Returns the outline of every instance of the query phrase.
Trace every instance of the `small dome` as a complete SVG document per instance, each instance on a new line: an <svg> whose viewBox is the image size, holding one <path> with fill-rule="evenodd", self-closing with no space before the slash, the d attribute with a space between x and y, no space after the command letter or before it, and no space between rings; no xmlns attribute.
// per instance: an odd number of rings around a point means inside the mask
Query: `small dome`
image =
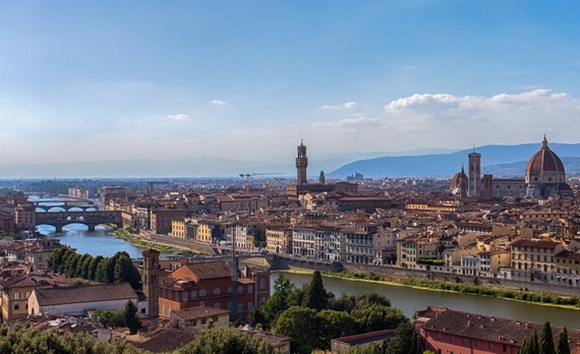
<svg viewBox="0 0 580 354"><path fill-rule="evenodd" d="M529 161L526 168L526 177L539 176L548 173L565 174L565 172L563 164L559 157L548 147L548 143L545 135L543 140L542 145L539 151L535 153Z"/></svg>

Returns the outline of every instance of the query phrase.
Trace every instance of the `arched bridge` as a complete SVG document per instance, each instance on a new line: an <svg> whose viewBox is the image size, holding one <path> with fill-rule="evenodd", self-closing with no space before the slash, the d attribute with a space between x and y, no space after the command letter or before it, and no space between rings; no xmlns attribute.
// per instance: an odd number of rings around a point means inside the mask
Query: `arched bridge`
<svg viewBox="0 0 580 354"><path fill-rule="evenodd" d="M70 201L58 199L44 199L41 201L33 201L36 208L41 209L48 212L51 208L62 208L68 211L73 208L78 208L84 211L88 209L96 209L92 201Z"/></svg>
<svg viewBox="0 0 580 354"><path fill-rule="evenodd" d="M63 227L70 224L77 223L87 225L90 231L94 231L97 225L108 224L114 224L118 227L122 227L122 219L120 211L67 211L63 212L36 212L36 225L44 224L53 226L56 228L56 232L62 232Z"/></svg>

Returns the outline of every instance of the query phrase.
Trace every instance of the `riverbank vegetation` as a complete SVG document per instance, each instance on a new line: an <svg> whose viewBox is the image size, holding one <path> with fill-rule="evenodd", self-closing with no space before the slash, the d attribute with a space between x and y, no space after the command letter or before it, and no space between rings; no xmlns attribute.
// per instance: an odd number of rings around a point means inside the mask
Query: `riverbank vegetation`
<svg viewBox="0 0 580 354"><path fill-rule="evenodd" d="M552 294L540 292L531 292L526 289L516 290L496 287L484 284L475 277L472 284L461 283L458 277L452 278L448 281L441 281L425 279L407 278L391 278L387 279L371 272L367 273L360 273L349 271L344 271L339 273L325 272L325 276L347 279L378 282L415 287L418 288L485 296L535 303L547 304L561 306L580 308L580 298L575 296L560 296Z"/></svg>
<svg viewBox="0 0 580 354"><path fill-rule="evenodd" d="M181 249L174 247L153 242L149 242L142 239L136 234L132 233L130 229L125 229L119 228L114 231L115 236L131 243L136 246L146 248L151 248L163 253L169 253L173 254L180 253L184 255L194 254L196 253L185 249Z"/></svg>

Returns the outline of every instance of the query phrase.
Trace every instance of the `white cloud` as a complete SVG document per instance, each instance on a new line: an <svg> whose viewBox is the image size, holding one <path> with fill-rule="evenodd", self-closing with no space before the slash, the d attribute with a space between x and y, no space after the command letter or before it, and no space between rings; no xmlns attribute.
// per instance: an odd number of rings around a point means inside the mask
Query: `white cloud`
<svg viewBox="0 0 580 354"><path fill-rule="evenodd" d="M357 107L358 105L357 103L353 101L349 101L338 105L324 105L320 107L321 109L326 110L349 109L353 109Z"/></svg>
<svg viewBox="0 0 580 354"><path fill-rule="evenodd" d="M580 101L564 93L555 93L547 89L536 89L516 94L501 93L490 97L472 96L456 96L444 93L434 94L416 94L394 100L384 106L391 132L403 143L409 144L408 139L416 143L416 147L465 147L473 144L482 145L495 143L504 144L522 143L538 140L545 132L555 141L577 141L568 130L580 127L576 118L580 113Z"/></svg>
<svg viewBox="0 0 580 354"><path fill-rule="evenodd" d="M190 116L186 114L177 114L173 115L170 115L166 116L166 119L168 119L176 121L186 121L190 120Z"/></svg>
<svg viewBox="0 0 580 354"><path fill-rule="evenodd" d="M208 102L211 104L216 105L223 106L227 105L227 102L217 99L213 99L215 100Z"/></svg>

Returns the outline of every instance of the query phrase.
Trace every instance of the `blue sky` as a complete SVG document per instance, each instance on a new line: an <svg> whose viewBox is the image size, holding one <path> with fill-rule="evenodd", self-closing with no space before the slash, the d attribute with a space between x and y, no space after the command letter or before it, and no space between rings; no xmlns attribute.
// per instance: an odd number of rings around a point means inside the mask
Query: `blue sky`
<svg viewBox="0 0 580 354"><path fill-rule="evenodd" d="M349 152L403 152L426 149L450 149L493 144L540 143L544 133L551 142L578 142L580 103L580 3L573 1L141 1L42 1L0 1L0 163L92 161L143 158L227 157L242 160L273 159L293 153L303 138L310 155L324 156Z"/></svg>

